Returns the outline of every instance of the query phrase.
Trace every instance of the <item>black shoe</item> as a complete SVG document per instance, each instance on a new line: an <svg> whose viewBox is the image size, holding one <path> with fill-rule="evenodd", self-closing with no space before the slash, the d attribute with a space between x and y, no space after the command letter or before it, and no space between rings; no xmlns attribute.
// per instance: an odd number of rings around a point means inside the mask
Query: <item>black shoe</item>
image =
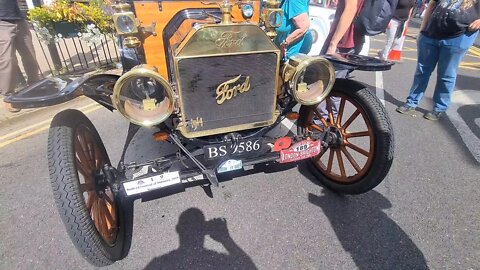
<svg viewBox="0 0 480 270"><path fill-rule="evenodd" d="M412 107L406 104L402 105L398 107L397 107L396 111L403 114L410 114L410 113L415 111L415 107Z"/></svg>
<svg viewBox="0 0 480 270"><path fill-rule="evenodd" d="M433 121L437 121L438 120L443 116L445 112L441 112L431 111L432 112L427 112L423 117L426 119Z"/></svg>

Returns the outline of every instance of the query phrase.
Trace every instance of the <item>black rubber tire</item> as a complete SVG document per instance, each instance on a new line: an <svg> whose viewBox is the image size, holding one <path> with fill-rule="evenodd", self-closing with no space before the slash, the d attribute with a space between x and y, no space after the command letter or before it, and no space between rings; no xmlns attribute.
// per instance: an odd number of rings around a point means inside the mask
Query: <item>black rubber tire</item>
<svg viewBox="0 0 480 270"><path fill-rule="evenodd" d="M96 129L87 117L78 110L67 110L61 112L54 117L49 131L48 142L48 159L51 184L58 211L72 241L82 256L95 266L106 266L124 258L128 253L130 246L132 234L132 227L133 203L126 201L122 201L118 195L115 196L119 228L116 239L113 245L108 245L99 234L91 218L81 191L78 172L76 168L74 142L74 135L77 127L82 125L88 128L104 153L108 164L110 162L103 143Z"/></svg>
<svg viewBox="0 0 480 270"><path fill-rule="evenodd" d="M312 160L307 161L309 170L322 185L338 193L347 194L359 194L367 192L371 190L382 182L387 175L392 165L394 158L394 135L391 121L385 108L377 97L368 89L363 86L359 87L359 83L346 80L337 80L329 96L335 96L335 93L341 93L356 101L364 111L373 129L375 150L370 168L362 178L350 184L345 184L334 181L323 174L314 164ZM305 115L306 107L302 106L300 110L300 115L299 124L306 119ZM303 128L299 128L300 133Z"/></svg>

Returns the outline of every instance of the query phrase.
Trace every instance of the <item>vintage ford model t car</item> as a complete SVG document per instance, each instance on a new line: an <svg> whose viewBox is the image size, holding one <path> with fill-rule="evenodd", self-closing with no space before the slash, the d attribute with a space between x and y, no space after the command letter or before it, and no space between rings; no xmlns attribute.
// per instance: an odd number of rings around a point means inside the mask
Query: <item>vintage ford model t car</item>
<svg viewBox="0 0 480 270"><path fill-rule="evenodd" d="M315 57L299 54L285 61L279 48L272 41L283 18L279 1L269 0L264 3L251 0L214 2L162 0L158 1L130 1L117 4L113 16L118 37L123 69L123 75L101 74L85 76L65 84L66 78L51 78L32 86L9 98L14 107L24 108L54 105L84 94L110 110L117 110L131 122L125 146L140 127L149 127L155 141L176 146L176 153L160 155L149 161L111 164L102 141L94 126L82 113L76 110L67 110L55 115L49 132L48 147L49 169L54 196L62 219L74 244L86 259L95 266L105 266L123 258L128 254L132 235L132 200L167 188L200 185L209 191L210 186L218 186L222 174L257 164L272 163L287 163L305 160L312 173L325 187L344 194L359 194L371 190L385 178L393 161L393 135L390 120L381 102L363 84L347 79L335 79L335 68L373 70L388 70L392 63L354 55ZM270 135L283 121L293 121L298 129L282 135Z"/></svg>

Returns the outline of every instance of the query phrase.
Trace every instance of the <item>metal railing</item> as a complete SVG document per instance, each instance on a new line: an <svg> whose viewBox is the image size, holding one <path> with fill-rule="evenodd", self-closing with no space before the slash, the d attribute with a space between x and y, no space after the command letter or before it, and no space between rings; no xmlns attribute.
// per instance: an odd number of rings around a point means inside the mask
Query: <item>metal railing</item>
<svg viewBox="0 0 480 270"><path fill-rule="evenodd" d="M37 62L41 75L45 77L63 74L75 74L79 75L86 72L92 71L96 69L115 68L120 59L116 42L111 38L106 35L101 36L98 42L94 44L85 41L78 37L68 38L59 38L54 42L48 44L41 40L38 34L32 30L32 38L36 56ZM24 69L20 57L16 56L19 61L20 72L24 73Z"/></svg>

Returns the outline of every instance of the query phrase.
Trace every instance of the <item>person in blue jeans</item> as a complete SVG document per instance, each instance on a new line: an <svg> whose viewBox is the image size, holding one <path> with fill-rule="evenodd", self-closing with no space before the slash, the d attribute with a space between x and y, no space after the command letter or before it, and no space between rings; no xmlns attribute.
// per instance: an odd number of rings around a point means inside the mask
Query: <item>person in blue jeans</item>
<svg viewBox="0 0 480 270"><path fill-rule="evenodd" d="M432 72L437 66L437 80L433 99L435 104L432 111L425 114L423 117L429 120L437 120L441 118L447 109L450 103L456 80L458 67L460 63L467 51L473 44L478 34L480 27L480 0L431 0L428 6L420 29L421 31L417 41L418 51L418 55L417 66L412 87L405 103L397 108L397 112L405 114L413 112L418 105L424 95Z"/></svg>

